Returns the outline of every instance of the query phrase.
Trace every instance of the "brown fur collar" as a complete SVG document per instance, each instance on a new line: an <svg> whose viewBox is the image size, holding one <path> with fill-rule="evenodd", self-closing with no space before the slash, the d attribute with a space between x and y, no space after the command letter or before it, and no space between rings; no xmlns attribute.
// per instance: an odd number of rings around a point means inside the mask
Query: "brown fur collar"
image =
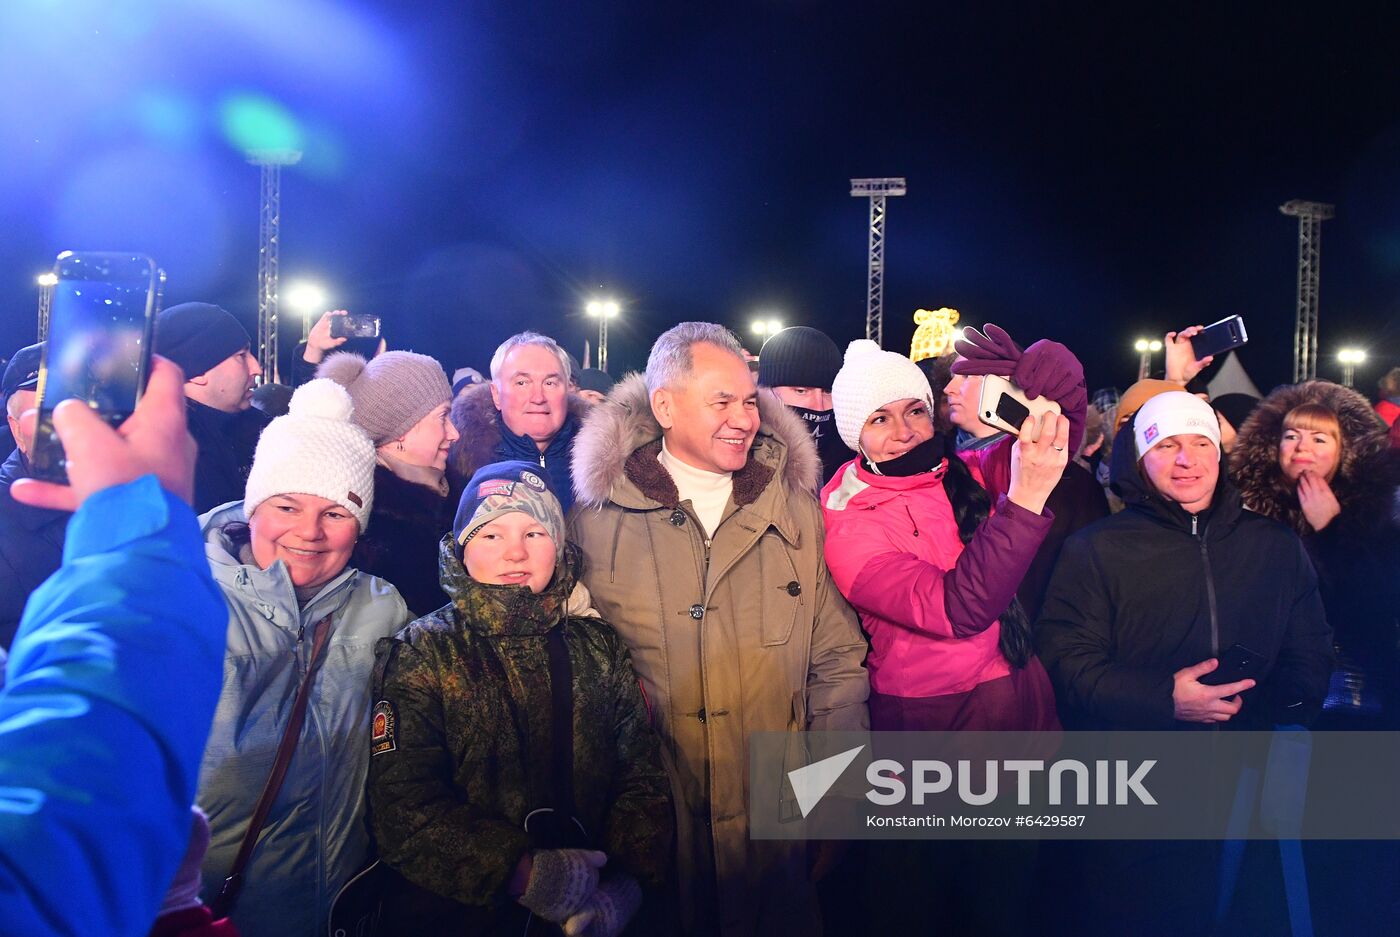
<svg viewBox="0 0 1400 937"><path fill-rule="evenodd" d="M449 455L449 467L456 476L464 480L469 479L479 467L497 461L496 448L500 442L499 413L492 397L489 382L467 386L453 399L450 412L452 421L461 436L452 446ZM568 410L581 423L591 408L587 402L575 394L568 394Z"/></svg>
<svg viewBox="0 0 1400 937"><path fill-rule="evenodd" d="M572 467L577 500L598 508L611 499L616 485L629 480L646 499L674 508L679 499L674 483L656 458L660 451L662 431L652 413L643 375L631 374L617 384L604 402L594 407L575 439ZM816 493L821 477L820 460L805 424L769 391L759 393L760 430L746 467L735 474L733 497L738 505L754 503L778 473L789 490ZM763 445L773 447L778 456L773 460L753 457Z"/></svg>
<svg viewBox="0 0 1400 937"><path fill-rule="evenodd" d="M1305 403L1320 403L1337 414L1343 435L1342 460L1331 486L1344 511L1338 520L1350 529L1382 526L1391 522L1393 494L1400 483L1400 455L1387 449L1386 427L1364 396L1355 391L1327 381L1318 380L1278 388L1262 401L1242 426L1230 456L1231 474L1249 509L1287 523L1302 535L1311 533L1296 496L1296 487L1287 483L1279 466L1278 453L1284 418L1291 410Z"/></svg>

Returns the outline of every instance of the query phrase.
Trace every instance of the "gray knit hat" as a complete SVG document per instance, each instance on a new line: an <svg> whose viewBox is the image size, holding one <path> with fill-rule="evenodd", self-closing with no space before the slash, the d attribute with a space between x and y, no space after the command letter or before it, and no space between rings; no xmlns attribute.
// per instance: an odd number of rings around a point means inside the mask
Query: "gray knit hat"
<svg viewBox="0 0 1400 937"><path fill-rule="evenodd" d="M440 364L433 357L404 351L389 351L367 362L362 356L349 353L332 354L323 361L316 371L317 378L328 378L346 388L354 404L353 420L368 434L376 447L400 438L433 409L452 400L451 387Z"/></svg>

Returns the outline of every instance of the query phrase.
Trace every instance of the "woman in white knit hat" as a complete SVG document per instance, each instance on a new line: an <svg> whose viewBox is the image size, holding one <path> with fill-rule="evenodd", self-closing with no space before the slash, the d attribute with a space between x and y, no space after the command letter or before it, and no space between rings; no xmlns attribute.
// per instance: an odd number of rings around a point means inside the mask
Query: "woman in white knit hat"
<svg viewBox="0 0 1400 937"><path fill-rule="evenodd" d="M439 542L451 526L455 504L449 502L445 473L449 448L459 435L449 416L452 391L441 365L432 357L405 351L390 351L368 360L351 353L332 354L318 367L317 377L331 379L346 388L354 405L352 420L366 432L375 448L374 488L375 498L371 532L357 543L352 561L356 567L394 583L415 616L427 615L448 602L439 582Z"/></svg>
<svg viewBox="0 0 1400 937"><path fill-rule="evenodd" d="M856 610L872 644L868 659L872 730L1049 730L1058 728L1051 684L1030 646L1029 628L1015 592L1052 522L1044 504L1067 463L1069 420L1051 415L1043 428L1024 426L1009 465L1009 489L994 501L942 435L935 432L931 388L923 372L907 358L863 339L850 344L832 389L837 430L858 457L840 469L820 494L826 531L825 557L834 582ZM935 906L971 933L1022 933L1036 856L1033 843L956 844L956 851L937 843L870 844L866 867L886 899L871 908L870 930L905 933L926 928L928 908ZM991 878L967 870L996 869ZM979 460L996 449L967 456Z"/></svg>
<svg viewBox="0 0 1400 937"><path fill-rule="evenodd" d="M330 380L314 380L295 391L288 414L273 421L261 434L243 500L202 517L208 559L229 607L224 684L202 764L197 801L210 817L211 842L203 864L205 896L212 903L232 868L294 712L294 701L310 672L305 715L284 780L261 829L232 918L243 934L305 936L324 934L330 903L337 889L363 864L369 846L363 820L365 780L370 742L370 681L376 639L392 635L412 618L394 586L350 567L351 554L370 519L374 501L374 446L352 419L352 403L345 389Z"/></svg>

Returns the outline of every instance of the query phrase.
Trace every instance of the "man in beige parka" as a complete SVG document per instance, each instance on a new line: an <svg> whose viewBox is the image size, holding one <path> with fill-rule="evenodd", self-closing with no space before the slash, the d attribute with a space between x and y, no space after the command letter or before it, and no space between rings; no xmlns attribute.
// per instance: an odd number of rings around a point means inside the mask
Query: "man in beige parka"
<svg viewBox="0 0 1400 937"><path fill-rule="evenodd" d="M736 338L720 325L690 322L663 333L651 350L646 374L627 377L590 414L575 442L573 471L577 500L571 519L572 538L585 555L585 579L598 609L628 643L661 736L676 803L681 924L689 934L819 934L819 916L804 843L749 840L747 738L756 731L861 730L868 728L866 648L856 617L831 581L823 560L823 526L815 494L822 468L803 424L769 393L760 396Z"/></svg>

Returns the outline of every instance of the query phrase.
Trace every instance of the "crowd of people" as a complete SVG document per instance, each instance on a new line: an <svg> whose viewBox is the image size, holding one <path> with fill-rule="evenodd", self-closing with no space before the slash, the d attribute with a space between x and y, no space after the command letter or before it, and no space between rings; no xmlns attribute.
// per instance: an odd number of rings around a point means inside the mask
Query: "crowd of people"
<svg viewBox="0 0 1400 937"><path fill-rule="evenodd" d="M1224 928L1232 901L1218 848L1116 843L1059 853L1030 842L849 844L749 838L749 736L803 730L1400 729L1400 368L1385 377L1379 404L1326 380L1210 399L1189 342L1198 325L1168 334L1165 378L1090 396L1082 365L1067 346L1045 338L1023 347L996 325L967 332L949 356L918 362L860 339L845 350L811 327L780 330L753 356L720 324L681 322L656 339L643 372L619 379L579 366L552 337L526 330L498 346L485 373L333 333L328 311L296 350L287 388L265 383L239 320L213 304L185 303L160 312L148 392L118 433L73 401L54 414L70 463L67 487L28 477L41 344L17 350L3 375L13 451L0 469L0 799L0 931L9 932L307 937L328 932L399 934L752 935L886 930L911 933L1173 933ZM990 375L1055 406L1010 431L984 421L978 401ZM1216 686L1209 676L1234 644L1260 657L1253 675ZM1385 882L1400 869L1389 851L1362 881ZM1352 913L1344 896L1317 896L1318 915Z"/></svg>

